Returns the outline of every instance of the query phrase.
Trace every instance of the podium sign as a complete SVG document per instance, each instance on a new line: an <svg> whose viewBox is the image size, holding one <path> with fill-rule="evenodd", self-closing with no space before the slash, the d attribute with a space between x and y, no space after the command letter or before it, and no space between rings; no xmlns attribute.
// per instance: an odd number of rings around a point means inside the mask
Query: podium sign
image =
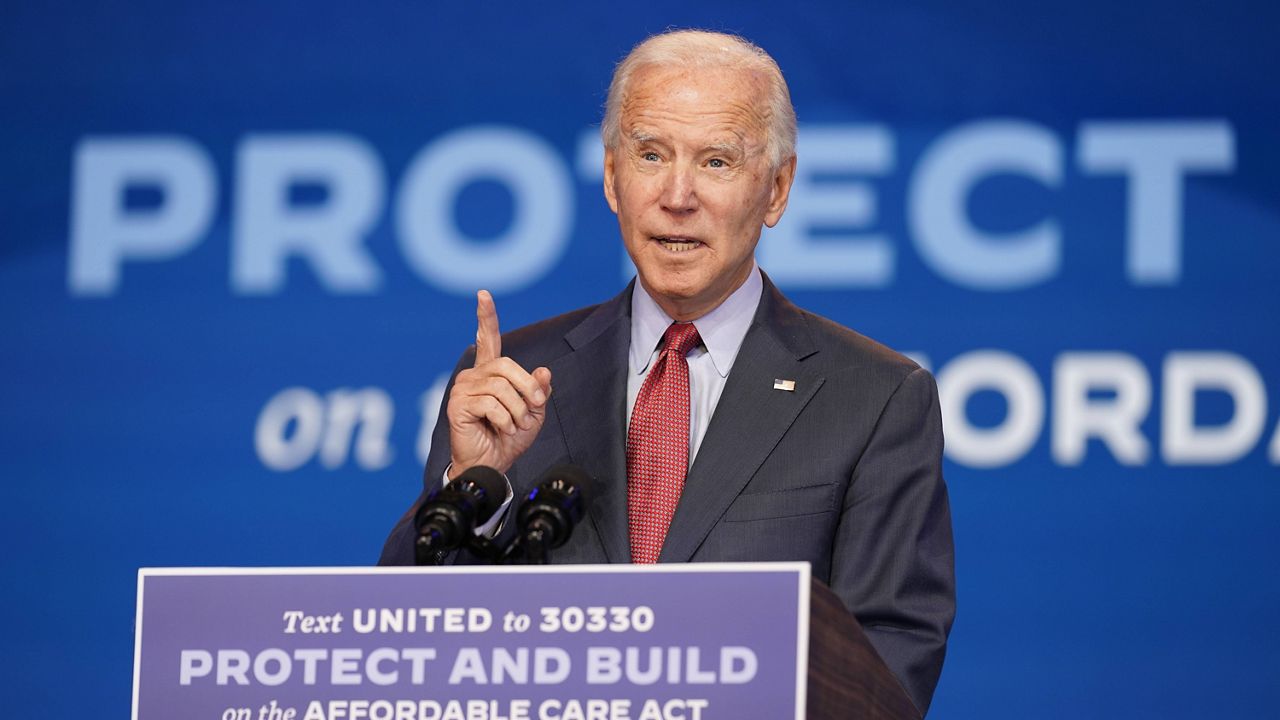
<svg viewBox="0 0 1280 720"><path fill-rule="evenodd" d="M808 563L636 565L519 567L263 569L143 569L139 571L133 702L133 720L644 720L727 720L804 717L807 663L810 578Z"/></svg>

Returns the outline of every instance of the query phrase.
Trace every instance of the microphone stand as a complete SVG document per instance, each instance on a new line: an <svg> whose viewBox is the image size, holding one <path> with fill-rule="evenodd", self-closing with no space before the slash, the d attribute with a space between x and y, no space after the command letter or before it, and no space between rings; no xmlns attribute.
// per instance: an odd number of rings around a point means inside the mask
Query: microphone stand
<svg viewBox="0 0 1280 720"><path fill-rule="evenodd" d="M446 550L439 549L439 545L443 541L443 537L439 531L433 528L417 537L415 544L415 565L420 566L437 566L441 564L447 554Z"/></svg>
<svg viewBox="0 0 1280 720"><path fill-rule="evenodd" d="M539 518L533 521L523 537L523 541L525 564L532 565L545 565L549 563L550 547L550 533L545 523Z"/></svg>

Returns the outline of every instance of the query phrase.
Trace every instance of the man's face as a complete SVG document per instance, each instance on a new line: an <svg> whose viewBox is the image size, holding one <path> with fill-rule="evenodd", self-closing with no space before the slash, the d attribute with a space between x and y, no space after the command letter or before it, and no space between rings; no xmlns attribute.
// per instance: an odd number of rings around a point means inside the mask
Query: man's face
<svg viewBox="0 0 1280 720"><path fill-rule="evenodd" d="M691 71L647 66L637 71L620 111L620 141L616 149L606 149L604 188L610 207L618 216L622 238L646 290L674 320L692 320L712 310L737 289L749 274L762 225L775 226L785 208L795 166L793 157L775 171L766 154L768 117L764 81L749 72L724 69Z"/></svg>

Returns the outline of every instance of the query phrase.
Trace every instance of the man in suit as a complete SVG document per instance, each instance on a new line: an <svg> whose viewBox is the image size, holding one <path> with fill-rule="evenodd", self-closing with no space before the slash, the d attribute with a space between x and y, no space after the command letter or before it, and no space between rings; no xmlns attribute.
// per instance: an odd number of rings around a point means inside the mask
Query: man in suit
<svg viewBox="0 0 1280 720"><path fill-rule="evenodd" d="M478 336L455 370L425 472L425 493L477 464L504 471L516 497L528 492L544 469L563 461L579 465L596 479L587 516L553 561L573 563L805 560L857 617L874 646L922 712L927 709L939 674L954 610L953 552L947 494L941 475L942 432L935 385L928 373L906 358L846 328L797 308L783 297L756 265L753 254L763 226L774 226L784 213L795 169L795 119L785 82L772 58L740 37L679 30L652 37L636 47L614 72L603 125L606 200L618 217L622 239L638 270L638 279L614 299L500 336L496 308L487 291L478 293ZM413 563L413 517L422 496L388 537L381 563ZM504 532L505 505L482 532Z"/></svg>

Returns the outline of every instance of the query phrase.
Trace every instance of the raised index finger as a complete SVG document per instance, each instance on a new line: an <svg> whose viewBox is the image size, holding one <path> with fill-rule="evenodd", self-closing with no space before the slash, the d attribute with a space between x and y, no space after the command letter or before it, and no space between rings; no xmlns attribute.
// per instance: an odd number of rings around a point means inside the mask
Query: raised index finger
<svg viewBox="0 0 1280 720"><path fill-rule="evenodd" d="M477 294L477 322L475 367L501 356L501 342L498 318L494 301L490 293L486 290L480 290Z"/></svg>

